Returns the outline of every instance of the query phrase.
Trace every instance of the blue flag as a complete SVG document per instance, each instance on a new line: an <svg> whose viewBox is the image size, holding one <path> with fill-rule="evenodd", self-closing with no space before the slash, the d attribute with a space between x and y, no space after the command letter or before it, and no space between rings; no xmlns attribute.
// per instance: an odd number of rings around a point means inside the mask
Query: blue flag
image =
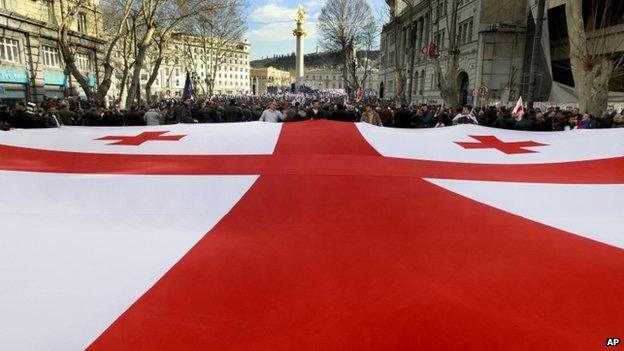
<svg viewBox="0 0 624 351"><path fill-rule="evenodd" d="M183 96L182 94L183 99L190 98L192 98L195 94L190 75L188 71L186 73L185 86L184 84Z"/></svg>

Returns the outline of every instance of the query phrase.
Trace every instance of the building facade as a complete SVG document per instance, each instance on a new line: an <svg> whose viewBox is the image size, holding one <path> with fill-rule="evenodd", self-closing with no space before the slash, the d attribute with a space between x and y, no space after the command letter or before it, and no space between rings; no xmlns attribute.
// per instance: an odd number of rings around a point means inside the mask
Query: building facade
<svg viewBox="0 0 624 351"><path fill-rule="evenodd" d="M460 0L457 16L457 38L459 54L459 67L456 79L460 90L458 99L462 103L478 104L476 93L481 86L487 86L490 94L483 99L489 102L499 101L505 103L517 99L523 89L524 60L527 41L527 22L528 0ZM383 28L381 39L381 52L379 93L382 98L394 98L400 83L404 88L406 100L415 103L442 103L435 76L433 63L426 53L431 43L436 43L442 64L442 71L446 72L445 59L449 53L449 31L453 0L426 0L414 1L412 6L407 6L406 2L398 0L386 0L391 9L391 19Z"/></svg>
<svg viewBox="0 0 624 351"><path fill-rule="evenodd" d="M271 67L266 67L264 68L255 68L251 69L251 79L250 83L252 87L252 95L261 94L279 89L291 89L291 84L295 82L293 76L290 72Z"/></svg>
<svg viewBox="0 0 624 351"><path fill-rule="evenodd" d="M73 77L64 74L64 62L58 44L58 35L57 30L61 15L60 2L53 0L40 1L24 0L0 0L0 100L11 103L18 100L41 102L46 98L83 95L84 93ZM88 78L90 86L95 86L100 75L99 63L103 55L102 18L98 0L91 0L83 3L70 28L70 40L76 51L76 58L79 68Z"/></svg>
<svg viewBox="0 0 624 351"><path fill-rule="evenodd" d="M187 34L176 33L169 42L156 77L151 86L151 100L181 97L183 92L187 71L191 77L196 94L207 95L212 90L212 94L225 94L230 95L250 93L250 45L247 41L239 42L228 42L215 49L209 38L204 38ZM116 69L108 95L110 101L118 100L125 101L126 90L121 97L122 69ZM155 58L148 54L140 78L141 93L142 99L146 98L145 86L153 70ZM116 52L115 57L116 66L121 67L122 52ZM130 76L126 82L129 86Z"/></svg>
<svg viewBox="0 0 624 351"><path fill-rule="evenodd" d="M306 84L309 87L314 90L321 90L344 89L344 83L342 70L338 68L323 68L319 69L312 69L307 71L305 76ZM368 68L366 78L363 83L363 88L372 91L377 92L379 85L379 69L375 68ZM364 78L365 68L359 67L357 72L358 80L362 81Z"/></svg>

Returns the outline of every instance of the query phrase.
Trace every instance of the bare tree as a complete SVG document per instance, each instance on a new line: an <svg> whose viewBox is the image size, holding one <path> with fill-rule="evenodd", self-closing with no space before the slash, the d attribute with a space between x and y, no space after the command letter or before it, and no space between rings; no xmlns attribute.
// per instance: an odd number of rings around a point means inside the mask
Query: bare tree
<svg viewBox="0 0 624 351"><path fill-rule="evenodd" d="M134 61L132 60L133 44L132 37L125 36L120 39L120 43L116 49L116 53L113 60L112 65L117 67L117 72L115 75L119 82L119 95L120 103L124 103L123 97L127 92L127 83L130 71L134 65ZM119 66L122 69L119 71Z"/></svg>
<svg viewBox="0 0 624 351"><path fill-rule="evenodd" d="M59 0L60 13L59 17L54 16L57 26L57 39L65 66L65 73L70 74L74 77L85 93L88 99L93 99L99 102L103 101L110 87L114 68L112 64L112 57L116 46L120 38L127 33L127 28L125 24L135 0L112 0L105 3L103 9L106 24L104 28L104 32L108 37L108 41L104 57L102 63L104 70L104 75L95 91L89 83L88 72L82 72L76 62L76 48L71 44L70 33L73 24L77 22L79 15L83 12L91 11L97 14L97 11L92 10L90 2L86 0L73 1L69 0ZM93 26L98 26L97 18Z"/></svg>
<svg viewBox="0 0 624 351"><path fill-rule="evenodd" d="M200 49L198 57L203 64L206 70L204 82L206 83L208 95L212 97L217 80L217 74L228 62L228 60L234 60L231 53L236 50L246 30L245 20L242 11L245 3L241 1L231 1L222 11L206 13L200 15L195 18L192 24L192 32L197 38Z"/></svg>
<svg viewBox="0 0 624 351"><path fill-rule="evenodd" d="M318 27L321 38L321 46L327 51L340 53L343 73L344 86L356 90L362 85L362 79L358 79L357 71L358 67L357 58L357 51L369 49L373 38L377 37L378 27L374 17L371 8L365 0L328 0L322 9L318 19L319 22Z"/></svg>
<svg viewBox="0 0 624 351"><path fill-rule="evenodd" d="M394 67L395 81L396 82L395 89L394 99L396 103L404 103L406 100L406 91L407 76L406 72L408 69L405 64L404 52L405 48L403 45L404 39L402 36L403 34L400 25L395 25L394 29L395 43ZM413 69L413 63L412 65L409 69Z"/></svg>
<svg viewBox="0 0 624 351"><path fill-rule="evenodd" d="M437 0L440 1L450 1L450 6L446 7L449 10L446 15L446 28L448 32L448 49L446 57L442 59L439 50L435 47L429 47L428 53L432 61L432 65L434 69L434 73L436 84L442 98L447 106L457 107L459 104L459 88L457 80L458 75L460 51L458 37L458 11L460 0ZM441 69L443 62L446 70Z"/></svg>
<svg viewBox="0 0 624 351"><path fill-rule="evenodd" d="M575 85L575 90L579 104L579 110L584 113L598 115L605 111L607 107L610 82L616 78L621 78L624 67L624 57L619 51L623 50L622 40L617 40L611 32L613 26L623 24L624 19L621 13L617 15L616 7L621 6L618 0L605 0L599 5L597 1L592 3L588 24L583 18L583 0L566 0L566 15L570 48L570 63Z"/></svg>
<svg viewBox="0 0 624 351"><path fill-rule="evenodd" d="M140 83L141 71L144 67L146 57L150 48L157 39L157 45L161 45L164 49L172 33L179 28L183 28L184 23L200 13L207 12L218 11L227 0L140 0L140 5L137 10L133 15L134 20L136 23L137 39L140 35L140 40L137 40L137 53L125 105L131 106L138 97L137 93L140 87ZM154 72L158 73L164 50L157 50L160 54L152 68L151 77L154 77Z"/></svg>

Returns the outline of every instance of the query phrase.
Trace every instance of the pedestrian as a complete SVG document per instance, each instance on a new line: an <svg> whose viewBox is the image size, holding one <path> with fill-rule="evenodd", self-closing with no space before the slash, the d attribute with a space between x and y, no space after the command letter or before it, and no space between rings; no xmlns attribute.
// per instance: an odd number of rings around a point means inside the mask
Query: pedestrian
<svg viewBox="0 0 624 351"><path fill-rule="evenodd" d="M188 97L183 100L183 103L178 105L174 108L173 115L174 118L177 123L198 123L198 121L193 118L191 107L192 105L192 99Z"/></svg>
<svg viewBox="0 0 624 351"><path fill-rule="evenodd" d="M145 124L149 126L156 125L160 125L161 123L161 115L159 111L158 110L158 106L157 104L153 104L149 110L143 115L143 120L147 123Z"/></svg>
<svg viewBox="0 0 624 351"><path fill-rule="evenodd" d="M268 109L264 110L259 120L265 122L269 122L276 123L284 120L284 117L282 113L276 109L277 105L276 101L272 100L269 104L269 105Z"/></svg>
<svg viewBox="0 0 624 351"><path fill-rule="evenodd" d="M370 104L366 104L365 110L361 117L362 122L363 122L378 126L383 126L381 119L378 113L374 110L374 106Z"/></svg>

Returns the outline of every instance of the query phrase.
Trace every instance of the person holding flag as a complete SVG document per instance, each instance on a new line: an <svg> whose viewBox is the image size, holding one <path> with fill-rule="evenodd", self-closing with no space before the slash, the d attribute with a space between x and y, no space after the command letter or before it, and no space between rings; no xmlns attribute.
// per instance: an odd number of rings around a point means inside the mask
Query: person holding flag
<svg viewBox="0 0 624 351"><path fill-rule="evenodd" d="M525 108L524 106L522 97L520 97L513 110L512 111L512 117L517 121L521 121L525 113Z"/></svg>

